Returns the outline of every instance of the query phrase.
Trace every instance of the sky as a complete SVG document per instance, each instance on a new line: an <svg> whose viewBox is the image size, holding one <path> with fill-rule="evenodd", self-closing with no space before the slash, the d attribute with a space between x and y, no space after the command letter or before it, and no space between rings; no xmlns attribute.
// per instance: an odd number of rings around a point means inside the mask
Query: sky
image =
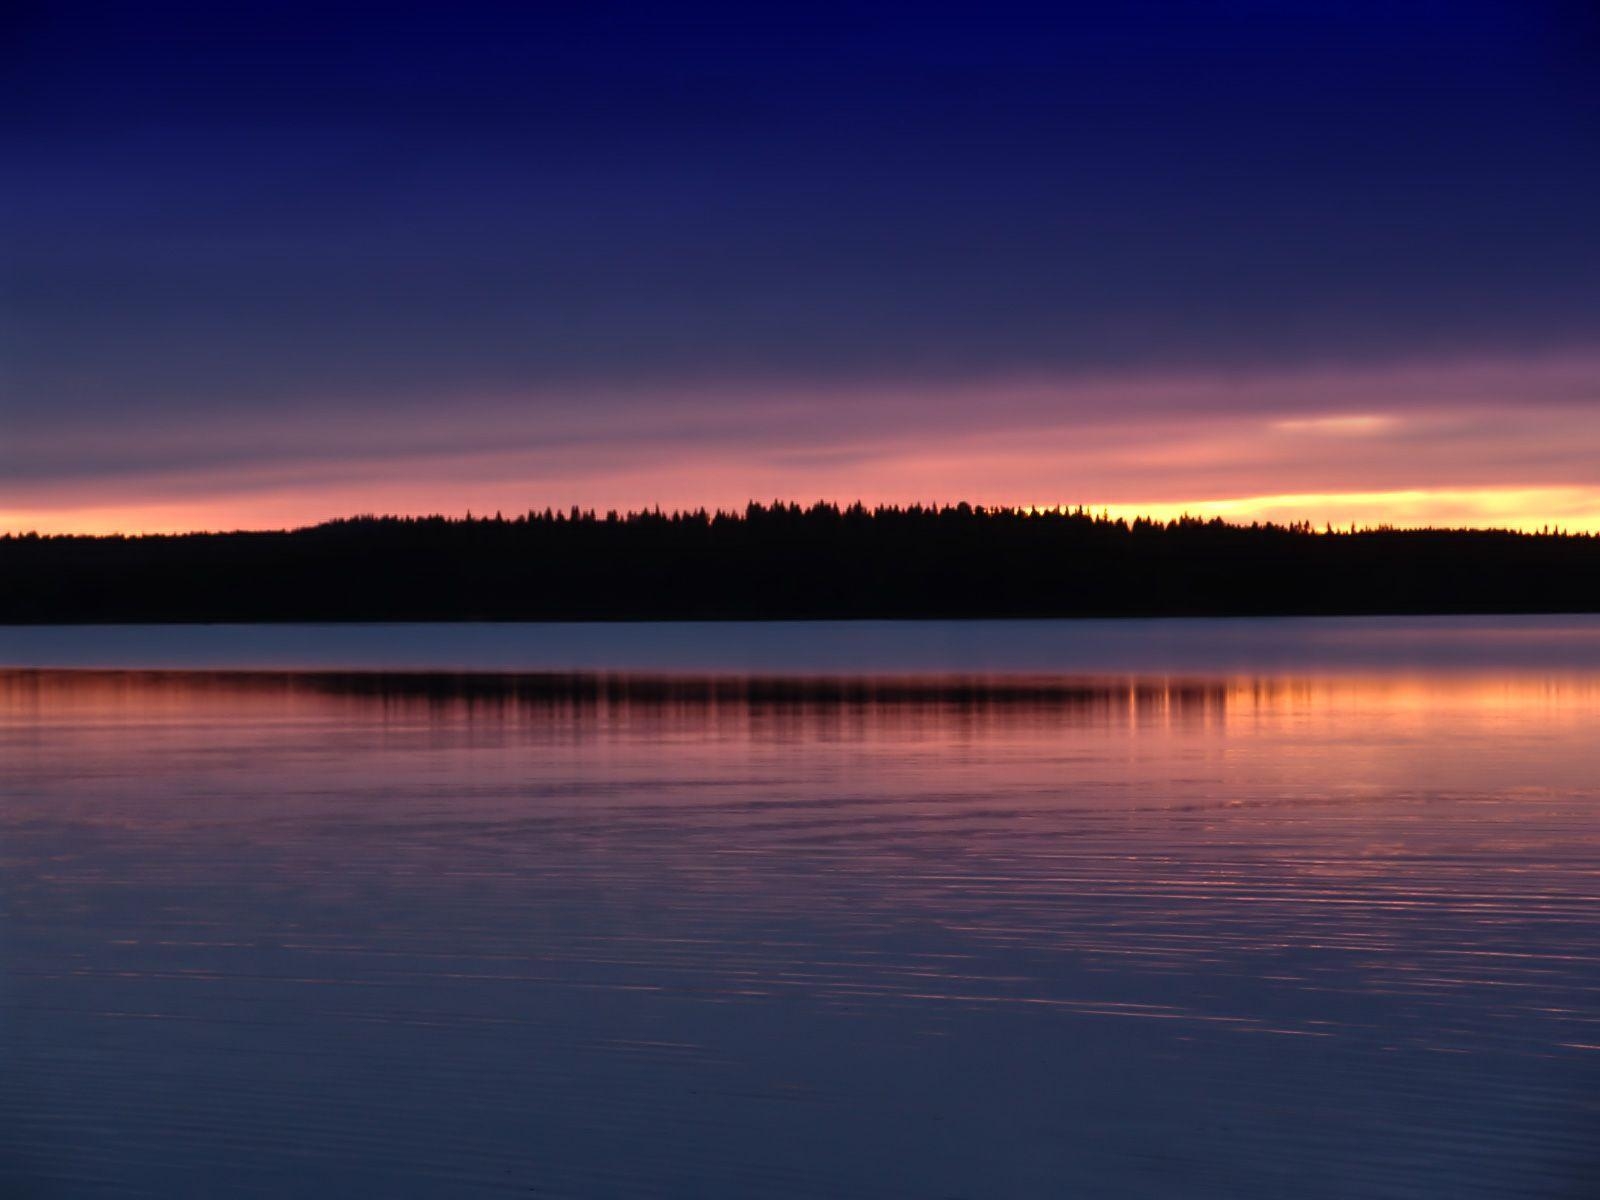
<svg viewBox="0 0 1600 1200"><path fill-rule="evenodd" d="M1600 529L1600 6L1539 0L1243 0L969 5L424 4L20 2L0 20L0 531L85 532L280 527L360 512L518 512L532 507L737 507L754 498L1088 506L1128 515Z"/></svg>

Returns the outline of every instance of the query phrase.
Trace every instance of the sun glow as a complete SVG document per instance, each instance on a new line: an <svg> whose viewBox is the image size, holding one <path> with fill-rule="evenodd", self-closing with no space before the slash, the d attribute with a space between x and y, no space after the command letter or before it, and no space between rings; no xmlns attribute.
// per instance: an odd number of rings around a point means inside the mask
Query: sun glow
<svg viewBox="0 0 1600 1200"><path fill-rule="evenodd" d="M1143 517L1165 522L1185 516L1234 522L1310 523L1317 528L1447 527L1600 533L1600 487L1498 488L1295 493L1174 500L1040 503L1018 498L997 485L958 497L976 504L1039 511L1086 510L1128 520ZM283 498L223 499L209 504L0 511L0 533L107 535L294 527L360 511L391 511L401 514L519 512L548 503L542 495L532 503L523 489L507 485L492 493L475 491L469 496L440 495L434 504L396 495L383 498L391 503L363 503L359 496L341 497L345 505L322 500L314 507ZM740 493L697 496L686 488L680 499L661 498L661 507L741 509L750 496ZM911 494L862 496L866 503L936 503L945 498ZM583 507L613 507L607 498L585 494L548 501L572 499ZM859 497L841 494L833 498L846 503ZM649 501L620 507L650 507Z"/></svg>
<svg viewBox="0 0 1600 1200"><path fill-rule="evenodd" d="M1600 533L1600 488L1579 487L1414 490L1337 493L1297 493L1097 506L1114 517L1171 520L1182 516L1217 517L1235 523L1264 522L1289 523L1307 521L1318 527L1463 527L1509 529L1527 532L1558 529L1567 532Z"/></svg>

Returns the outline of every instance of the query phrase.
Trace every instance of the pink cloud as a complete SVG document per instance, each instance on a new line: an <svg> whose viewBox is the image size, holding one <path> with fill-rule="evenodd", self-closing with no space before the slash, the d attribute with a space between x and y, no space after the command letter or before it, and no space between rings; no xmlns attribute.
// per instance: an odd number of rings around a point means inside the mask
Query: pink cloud
<svg viewBox="0 0 1600 1200"><path fill-rule="evenodd" d="M5 449L8 482L0 490L0 528L70 530L260 527L308 522L355 511L519 511L528 507L739 506L752 497L863 499L869 502L968 499L979 503L1104 506L1165 512L1179 506L1247 518L1264 515L1310 520L1583 525L1600 523L1600 360L1568 357L1512 361L1222 374L1038 378L803 387L797 384L554 395L413 399L379 417L338 405L241 420L223 416L112 437L87 428L64 437L18 430Z"/></svg>

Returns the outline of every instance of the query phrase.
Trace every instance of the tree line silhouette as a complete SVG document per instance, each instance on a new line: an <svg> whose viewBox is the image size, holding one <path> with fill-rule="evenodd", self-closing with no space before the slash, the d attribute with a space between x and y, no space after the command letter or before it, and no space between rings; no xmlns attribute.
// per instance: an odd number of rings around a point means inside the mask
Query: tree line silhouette
<svg viewBox="0 0 1600 1200"><path fill-rule="evenodd" d="M774 502L735 512L597 512L576 509L466 518L359 516L289 531L123 536L0 536L0 622L618 619L858 618L1447 613L1600 611L1600 538L1584 534L1438 529L1315 530L1308 523L1236 525L1216 519L1122 520L1088 512L945 506L847 506Z"/></svg>

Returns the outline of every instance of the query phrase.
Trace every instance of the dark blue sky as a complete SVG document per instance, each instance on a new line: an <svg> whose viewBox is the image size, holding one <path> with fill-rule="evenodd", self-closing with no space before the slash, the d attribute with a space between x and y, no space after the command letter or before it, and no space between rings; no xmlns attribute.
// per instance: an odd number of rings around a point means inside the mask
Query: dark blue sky
<svg viewBox="0 0 1600 1200"><path fill-rule="evenodd" d="M0 464L21 489L0 506L31 511L116 477L145 479L123 501L160 502L175 476L239 462L289 468L329 449L362 458L364 421L418 430L415 446L391 429L380 453L411 460L437 442L443 414L492 430L493 447L571 435L591 446L642 415L661 444L715 442L727 430L781 450L793 435L739 424L774 391L804 395L818 425L878 437L902 416L863 397L874 388L929 388L927 422L961 436L986 381L1208 374L1584 358L1600 346L1600 17L1586 4L1454 3L1103 3L1042 7L565 5L21 4L4 26L3 419L14 434ZM1067 398L992 405L996 428L1095 416ZM1437 389L1332 409L1437 407Z"/></svg>

